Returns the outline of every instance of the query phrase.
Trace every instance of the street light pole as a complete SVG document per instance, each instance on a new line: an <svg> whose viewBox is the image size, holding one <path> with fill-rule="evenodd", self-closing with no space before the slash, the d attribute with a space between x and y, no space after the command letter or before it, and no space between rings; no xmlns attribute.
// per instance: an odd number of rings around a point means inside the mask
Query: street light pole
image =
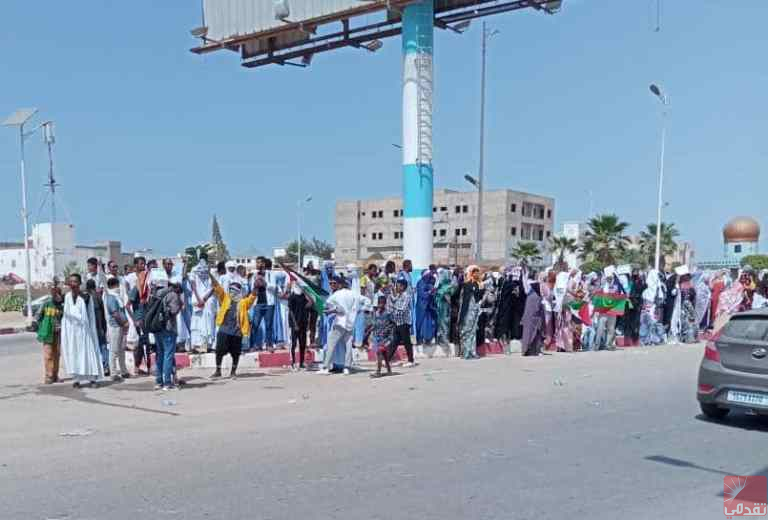
<svg viewBox="0 0 768 520"><path fill-rule="evenodd" d="M20 146L20 166L22 197L22 215L24 234L25 266L26 305L27 313L26 320L28 325L31 325L33 318L31 310L31 262L29 246L29 234L27 192L25 165L25 138L35 132L39 127L28 133L24 133L24 125L37 113L37 109L19 109L2 123L5 126L16 126L19 128Z"/></svg>
<svg viewBox="0 0 768 520"><path fill-rule="evenodd" d="M662 122L661 143L659 167L658 193L657 214L656 244L655 253L655 268L657 272L660 268L661 250L661 236L662 218L663 196L664 167L665 155L666 128L667 108L669 104L669 99L661 90L657 85L653 84L649 86L651 91L661 102L663 107L662 114Z"/></svg>
<svg viewBox="0 0 768 520"><path fill-rule="evenodd" d="M21 177L22 199L22 214L24 234L25 263L26 279L26 303L27 313L26 320L29 326L33 320L31 308L31 263L29 247L29 233L26 178L25 169L25 149L24 122L19 126L20 134L20 165Z"/></svg>
<svg viewBox="0 0 768 520"><path fill-rule="evenodd" d="M297 253L298 269L300 273L303 267L302 262L302 215L301 211L304 203L308 203L312 200L312 196L310 195L304 199L297 202L297 211L298 247Z"/></svg>
<svg viewBox="0 0 768 520"><path fill-rule="evenodd" d="M484 151L485 117L486 79L487 43L490 38L498 33L498 30L488 31L486 22L483 20L482 27L481 58L481 81L480 104L480 135L479 142L478 189L477 221L476 226L476 262L482 261L483 252L482 249L482 235L484 187Z"/></svg>

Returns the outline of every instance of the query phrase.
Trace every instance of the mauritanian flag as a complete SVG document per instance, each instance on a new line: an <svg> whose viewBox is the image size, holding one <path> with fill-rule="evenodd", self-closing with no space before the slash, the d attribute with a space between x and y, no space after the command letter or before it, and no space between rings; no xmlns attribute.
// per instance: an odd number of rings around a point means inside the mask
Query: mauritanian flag
<svg viewBox="0 0 768 520"><path fill-rule="evenodd" d="M595 293L592 297L592 301L595 312L602 314L617 316L621 316L623 315L628 302L628 298L626 294L620 293L613 293L600 291Z"/></svg>
<svg viewBox="0 0 768 520"><path fill-rule="evenodd" d="M572 311L577 315L579 319L583 324L587 326L591 326L592 324L588 303L582 300L574 300L568 304Z"/></svg>
<svg viewBox="0 0 768 520"><path fill-rule="evenodd" d="M295 271L291 268L281 263L280 265L290 277L312 301L314 308L318 314L322 314L324 311L326 301L329 296L329 294L306 277Z"/></svg>

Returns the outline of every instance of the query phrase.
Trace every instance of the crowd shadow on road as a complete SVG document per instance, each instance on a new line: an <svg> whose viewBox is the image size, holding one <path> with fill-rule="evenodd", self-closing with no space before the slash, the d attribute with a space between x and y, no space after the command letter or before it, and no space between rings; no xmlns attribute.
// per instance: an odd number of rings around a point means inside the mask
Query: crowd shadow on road
<svg viewBox="0 0 768 520"><path fill-rule="evenodd" d="M114 403L93 398L86 394L83 389L79 389L66 385L44 385L37 387L37 395L39 395L59 397L79 402L117 408L169 416L179 416L179 413L164 410L160 410L134 405ZM116 382L110 385L120 386Z"/></svg>

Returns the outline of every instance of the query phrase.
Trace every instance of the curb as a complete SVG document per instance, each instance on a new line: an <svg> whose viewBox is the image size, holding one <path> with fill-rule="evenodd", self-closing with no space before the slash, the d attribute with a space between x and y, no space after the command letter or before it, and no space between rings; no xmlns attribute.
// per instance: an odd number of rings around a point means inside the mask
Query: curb
<svg viewBox="0 0 768 520"><path fill-rule="evenodd" d="M27 332L27 331L26 327L12 327L8 328L0 328L0 335L8 335L22 333Z"/></svg>

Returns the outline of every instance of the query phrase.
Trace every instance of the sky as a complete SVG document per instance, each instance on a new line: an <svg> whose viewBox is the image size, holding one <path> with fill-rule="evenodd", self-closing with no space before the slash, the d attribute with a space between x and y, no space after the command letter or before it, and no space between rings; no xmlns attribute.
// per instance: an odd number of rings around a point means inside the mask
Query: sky
<svg viewBox="0 0 768 520"><path fill-rule="evenodd" d="M304 234L332 241L335 200L400 195L401 153L391 145L401 140L401 62L399 38L389 39L376 54L350 48L316 56L309 69L273 66L255 69L241 68L237 54L225 52L202 57L188 52L196 43L188 31L200 24L200 0L151 1L79 0L3 0L0 10L0 118L27 105L40 108L39 120L56 120L55 162L63 204L76 227L78 243L121 239L126 249L151 248L168 254L209 239L212 214L218 215L224 239L232 253L268 252L296 237L296 200L312 194L304 219ZM767 191L768 70L765 66L767 1L662 0L661 31L655 32L655 0L565 0L562 11L554 16L520 10L486 19L499 33L489 41L486 140L486 184L489 189L514 188L556 198L556 222L587 219L591 192L595 213L616 212L636 232L655 220L661 108L648 89L649 82L660 83L670 97L665 182L665 221L673 221L684 239L693 240L700 260L721 257L723 224L735 215L753 215L766 227L762 201ZM478 168L480 22L461 35L435 30L434 162L436 188L466 189L463 175ZM18 134L0 127L0 241L21 240ZM40 209L48 155L37 135L27 145L31 221L47 221Z"/></svg>

